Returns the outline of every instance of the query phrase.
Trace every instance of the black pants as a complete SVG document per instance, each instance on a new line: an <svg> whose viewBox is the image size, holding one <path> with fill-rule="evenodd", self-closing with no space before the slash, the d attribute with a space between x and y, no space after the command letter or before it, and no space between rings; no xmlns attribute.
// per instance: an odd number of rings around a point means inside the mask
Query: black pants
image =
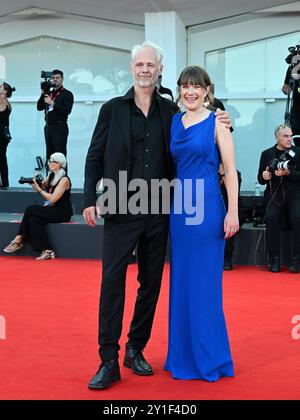
<svg viewBox="0 0 300 420"><path fill-rule="evenodd" d="M226 240L225 245L224 260L231 260L233 255L234 247L235 236L233 236Z"/></svg>
<svg viewBox="0 0 300 420"><path fill-rule="evenodd" d="M1 186L4 187L9 187L8 172L7 155L6 157L8 142L5 137L0 136L0 166Z"/></svg>
<svg viewBox="0 0 300 420"><path fill-rule="evenodd" d="M25 242L30 242L34 250L40 251L48 249L53 249L48 239L46 228L47 223L57 223L68 222L71 218L71 210L66 209L56 206L51 206L33 205L28 207L25 211L19 230L18 235L22 235Z"/></svg>
<svg viewBox="0 0 300 420"><path fill-rule="evenodd" d="M291 223L293 235L294 256L300 256L300 199L294 197L287 193L286 194L286 198L284 204L278 206L273 199L267 207L266 212L266 232L268 253L270 257L280 257L280 250L281 228L284 217L284 213L286 210ZM283 202L279 198L278 203Z"/></svg>
<svg viewBox="0 0 300 420"><path fill-rule="evenodd" d="M294 143L296 147L300 147L300 114L292 114L291 121L291 126L294 137L295 135L299 136L295 139L294 138Z"/></svg>
<svg viewBox="0 0 300 420"><path fill-rule="evenodd" d="M120 347L118 343L121 336L125 297L125 285L128 262L133 250L138 242L138 281L140 285L137 296L134 313L128 336L128 343L138 350L143 350L149 340L155 311L161 285L161 281L164 265L165 253L168 235L169 220L168 216L162 215L123 215L117 215L105 220L104 229L103 258L102 285L101 290L99 316L99 353L102 360L107 361L118 357L118 351Z"/></svg>
<svg viewBox="0 0 300 420"><path fill-rule="evenodd" d="M53 153L60 152L67 156L67 140L69 131L68 126L66 122L49 122L44 129L46 145L46 157L48 162L50 157Z"/></svg>

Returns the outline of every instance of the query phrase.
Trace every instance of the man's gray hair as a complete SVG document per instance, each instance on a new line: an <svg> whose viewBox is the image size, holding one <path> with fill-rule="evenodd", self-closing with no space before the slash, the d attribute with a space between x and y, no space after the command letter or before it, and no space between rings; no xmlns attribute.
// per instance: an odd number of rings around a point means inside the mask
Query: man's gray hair
<svg viewBox="0 0 300 420"><path fill-rule="evenodd" d="M154 43L150 41L144 41L142 44L134 45L131 51L131 56L132 62L133 62L137 53L142 49L146 47L152 48L155 52L156 57L159 64L162 64L163 56L163 50L159 46Z"/></svg>
<svg viewBox="0 0 300 420"><path fill-rule="evenodd" d="M285 129L287 128L291 129L291 126L287 124L282 124L280 125L279 125L275 128L274 133L275 138L277 138L278 133L281 129Z"/></svg>

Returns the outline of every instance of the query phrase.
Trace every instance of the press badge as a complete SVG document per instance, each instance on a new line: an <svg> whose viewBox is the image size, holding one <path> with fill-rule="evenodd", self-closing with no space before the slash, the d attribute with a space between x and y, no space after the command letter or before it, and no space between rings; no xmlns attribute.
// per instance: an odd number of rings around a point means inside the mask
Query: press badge
<svg viewBox="0 0 300 420"><path fill-rule="evenodd" d="M45 200L43 206L51 206L54 204L50 202L51 201Z"/></svg>

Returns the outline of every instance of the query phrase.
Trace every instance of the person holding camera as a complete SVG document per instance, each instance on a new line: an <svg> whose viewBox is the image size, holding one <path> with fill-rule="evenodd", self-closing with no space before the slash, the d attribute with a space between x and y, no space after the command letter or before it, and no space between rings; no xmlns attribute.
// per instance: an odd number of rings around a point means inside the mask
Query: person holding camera
<svg viewBox="0 0 300 420"><path fill-rule="evenodd" d="M292 73L292 67L290 66L287 71L283 87L282 88L283 93L287 95L292 94L293 101L290 118L291 127L293 134L293 138L295 146L300 147L300 83L299 79L297 80L293 80Z"/></svg>
<svg viewBox="0 0 300 420"><path fill-rule="evenodd" d="M268 185L265 191L266 209L266 225L267 247L270 260L269 270L274 273L280 272L280 252L281 224L284 219L285 211L289 216L293 232L294 252L292 261L289 267L290 273L298 273L300 266L300 150L292 145L292 131L290 127L286 125L280 125L275 130L276 145L262 152L260 160L258 175L258 182L262 185Z"/></svg>
<svg viewBox="0 0 300 420"><path fill-rule="evenodd" d="M234 245L236 234L227 238L225 245L224 257L223 268L224 270L229 271L233 270L233 266L232 259L234 251ZM219 166L219 178L222 196L223 198L226 210L228 210L228 196L227 192L225 172L224 167L222 161ZM237 174L238 184L238 212L239 214L240 228L242 224L241 222L242 218L240 212L239 203L240 205L240 192L242 180L241 173L239 170L236 170Z"/></svg>
<svg viewBox="0 0 300 420"><path fill-rule="evenodd" d="M64 88L63 83L64 78L62 70L53 70L52 74L50 87L53 87L51 91L42 89L42 93L37 103L37 111L45 111L45 118L46 124L44 129L46 146L46 156L48 162L50 155L56 152L59 152L67 156L67 140L69 131L67 122L68 116L71 113L74 101L73 94L68 90Z"/></svg>
<svg viewBox="0 0 300 420"><path fill-rule="evenodd" d="M31 205L26 209L17 235L3 251L7 253L13 253L19 250L24 246L24 242L30 242L34 250L41 251L41 255L36 260L46 260L55 258L55 254L49 241L46 230L47 223L59 223L71 221L72 213L72 207L70 199L71 189L71 182L65 171L67 164L66 158L63 154L58 152L51 155L49 163L50 175L41 183L37 183L36 179L32 177L32 187L41 195L44 200L44 205Z"/></svg>
<svg viewBox="0 0 300 420"><path fill-rule="evenodd" d="M7 151L7 147L11 139L9 128L9 118L12 108L8 98L10 98L15 90L15 88L10 86L8 83L4 82L5 83L0 84L0 162L1 190L7 190L9 186L8 170L7 157L6 155Z"/></svg>

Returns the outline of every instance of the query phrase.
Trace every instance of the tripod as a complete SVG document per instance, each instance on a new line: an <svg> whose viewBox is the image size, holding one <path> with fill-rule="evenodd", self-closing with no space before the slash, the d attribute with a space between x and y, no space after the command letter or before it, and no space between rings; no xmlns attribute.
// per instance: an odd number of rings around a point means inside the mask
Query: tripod
<svg viewBox="0 0 300 420"><path fill-rule="evenodd" d="M46 157L44 166L45 168L46 176L47 176L49 171L48 162L48 158L49 158L47 154L48 142L48 121L49 105L47 104L45 104L45 122L44 133L45 137L46 151Z"/></svg>
<svg viewBox="0 0 300 420"><path fill-rule="evenodd" d="M294 78L290 77L289 82L289 87L287 99L286 103L285 118L285 124L290 126L291 124L291 113L293 106L293 94L295 86L295 82L296 82Z"/></svg>

